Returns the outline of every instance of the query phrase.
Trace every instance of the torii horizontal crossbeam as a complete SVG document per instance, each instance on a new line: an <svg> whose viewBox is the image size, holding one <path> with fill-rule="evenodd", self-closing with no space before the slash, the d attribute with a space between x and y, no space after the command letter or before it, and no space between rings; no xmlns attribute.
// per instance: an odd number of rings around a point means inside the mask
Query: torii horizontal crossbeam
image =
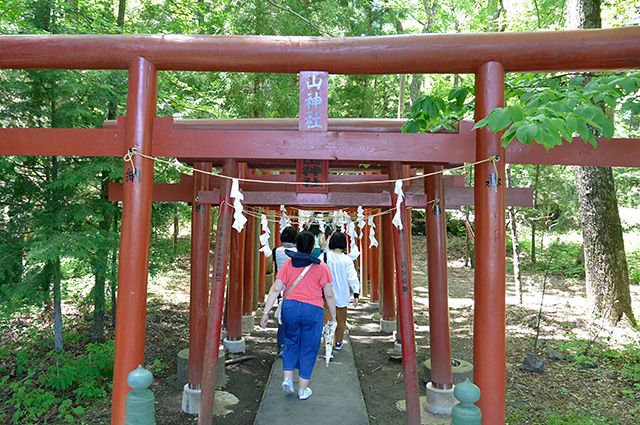
<svg viewBox="0 0 640 425"><path fill-rule="evenodd" d="M218 129L213 123L204 128L195 124L184 126L168 117L155 119L152 152L154 156L195 159L216 164L227 158L245 162L265 161L273 163L292 163L311 152L314 158L362 164L375 164L394 161L410 164L436 163L445 164L471 163L475 161L475 133L470 122L460 122L459 133L442 133L418 134L398 133L399 127L396 119L386 126L379 119L373 127L361 126L364 131L358 131L357 119L351 124L343 122L339 128L347 131L301 132L293 130L282 130L280 125L275 126L264 120L267 130L256 130L259 120L248 120L231 128ZM124 139L125 118L121 118L116 128L92 129L0 129L0 155L118 156L125 156ZM511 143L506 149L506 162L516 164L571 165L640 167L640 139L598 139L597 149L577 137L571 142L547 150L536 142L528 146L518 142Z"/></svg>
<svg viewBox="0 0 640 425"><path fill-rule="evenodd" d="M0 36L0 68L43 69L127 69L134 58L143 57L161 70L293 73L308 70L320 70L338 74L475 73L481 65L493 61L501 63L506 72L542 72L632 69L640 67L640 27L629 27L616 29L523 33L512 33L436 34L333 38L264 36L140 35L36 35Z"/></svg>

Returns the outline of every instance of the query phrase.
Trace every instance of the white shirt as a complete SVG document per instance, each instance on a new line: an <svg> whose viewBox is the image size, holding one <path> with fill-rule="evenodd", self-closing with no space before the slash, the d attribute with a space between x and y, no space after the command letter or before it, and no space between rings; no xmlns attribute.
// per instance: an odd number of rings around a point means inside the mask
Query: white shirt
<svg viewBox="0 0 640 425"><path fill-rule="evenodd" d="M326 253L327 257L327 265L329 266L333 280L332 285L337 307L346 307L350 304L351 294L350 289L355 293L360 293L360 281L352 259L348 255L331 251ZM319 257L324 261L324 254Z"/></svg>
<svg viewBox="0 0 640 425"><path fill-rule="evenodd" d="M276 264L276 270L279 271L286 260L289 258L284 251L287 249L293 251L297 251L296 246L292 243L283 243L282 246L276 248L274 252L274 260Z"/></svg>

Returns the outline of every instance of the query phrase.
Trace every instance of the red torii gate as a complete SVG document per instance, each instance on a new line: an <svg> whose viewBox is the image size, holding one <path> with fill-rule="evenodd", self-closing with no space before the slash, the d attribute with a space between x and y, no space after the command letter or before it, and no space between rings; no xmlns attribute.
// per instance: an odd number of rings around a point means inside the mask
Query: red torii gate
<svg viewBox="0 0 640 425"><path fill-rule="evenodd" d="M326 39L301 37L203 36L0 36L0 68L37 69L129 69L129 86L126 124L123 135L112 129L0 129L0 155L51 155L122 156L132 147L146 155L175 157L214 158L224 161L223 174L237 176L237 161L266 160L295 160L298 152L312 151L316 159L395 163L392 177L399 178L397 164L443 164L479 161L495 155L505 158L499 135L487 129L477 130L475 144L456 143L454 138L445 144L441 135L396 135L388 137L366 134L331 132L322 133L272 132L267 139L261 132L212 130L206 140L181 131L179 140L173 130L158 132L154 125L158 70L296 73L307 69L346 74L422 73L476 73L476 119L484 118L494 108L504 106L504 73L640 69L640 28L631 28L562 32L459 34ZM476 184L476 274L475 285L474 380L482 390L483 424L505 423L505 266L504 251L504 185L496 189ZM138 182L125 181L119 271L118 320L116 328L116 354L112 424L124 424L124 399L128 390L126 375L143 361L148 249L153 177L152 160L134 156L133 164L140 173ZM509 145L505 160L514 163L620 166L640 166L640 142L636 140L602 140L597 150L583 143L566 144L547 152L540 146ZM210 324L220 320L224 287L213 284ZM228 247L230 220L228 204L222 202L219 241ZM493 164L483 163L475 166L476 181L484 181L493 171ZM419 423L419 413L410 408L408 393L407 413L408 423ZM226 270L226 259L221 249L217 251L216 270ZM221 195L228 201L230 181L223 181ZM497 163L498 178L504 179L504 160ZM219 335L209 335L216 344L219 339ZM362 143L370 149L357 150ZM127 339L128 345L117 343Z"/></svg>

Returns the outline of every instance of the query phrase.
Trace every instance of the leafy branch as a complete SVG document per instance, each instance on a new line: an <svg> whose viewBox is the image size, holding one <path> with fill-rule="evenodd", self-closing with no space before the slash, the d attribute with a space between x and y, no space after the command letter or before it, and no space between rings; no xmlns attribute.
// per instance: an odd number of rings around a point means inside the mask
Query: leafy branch
<svg viewBox="0 0 640 425"><path fill-rule="evenodd" d="M571 142L575 133L586 141L597 147L596 132L607 138L613 137L615 130L614 124L599 105L603 104L611 108L620 107L620 111L635 114L640 113L640 103L635 95L640 85L640 73L632 73L624 75L611 75L595 78L585 84L585 77L581 76L572 78L562 85L556 78L544 79L545 87L536 86L520 87L508 93L508 99L512 100L511 104L504 108L496 108L488 116L476 123L474 129L487 127L496 132L506 130L503 135L503 146L507 145L515 139L527 145L534 141L543 145L548 149L561 144L564 140Z"/></svg>
<svg viewBox="0 0 640 425"><path fill-rule="evenodd" d="M589 80L584 76L569 78L564 75L555 75L545 78L531 74L515 76L508 84L506 99L509 105L503 108L496 108L486 117L475 124L474 129L487 127L496 132L503 131L503 146L507 145L515 139L528 145L535 141L549 149L566 141L572 142L574 133L593 145L597 145L596 133L610 139L615 133L614 124L599 105L605 105L626 114L640 114L640 99L637 94L640 87L640 72L599 76ZM403 127L403 132L437 132L443 130L455 131L454 124L474 109L474 100L466 101L471 90L463 87L451 89L446 100L435 96L424 96L414 103L411 109L411 117Z"/></svg>
<svg viewBox="0 0 640 425"><path fill-rule="evenodd" d="M423 96L416 101L411 108L411 118L403 125L402 129L403 133L436 132L443 130L456 131L452 123L460 121L466 114L472 110L472 102L465 103L470 90L464 87L457 87L450 90L446 100L435 96Z"/></svg>

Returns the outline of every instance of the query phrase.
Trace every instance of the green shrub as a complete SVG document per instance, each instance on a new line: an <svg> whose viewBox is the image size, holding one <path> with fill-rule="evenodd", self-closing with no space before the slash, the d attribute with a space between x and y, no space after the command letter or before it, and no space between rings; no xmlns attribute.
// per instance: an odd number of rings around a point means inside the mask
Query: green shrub
<svg viewBox="0 0 640 425"><path fill-rule="evenodd" d="M640 284L640 250L638 250L627 253L627 259L629 275L630 282L634 284Z"/></svg>
<svg viewBox="0 0 640 425"><path fill-rule="evenodd" d="M54 352L46 356L36 354L32 346L16 352L16 373L28 375L26 380L13 382L9 386L11 396L7 404L15 409L13 420L16 424L35 423L56 406L60 417L67 422L73 423L76 416L84 413L84 408L79 403L89 400L106 397L113 371L114 342L110 341L104 344L87 344L84 351L75 356L70 353ZM42 362L50 364L49 368L42 369Z"/></svg>

